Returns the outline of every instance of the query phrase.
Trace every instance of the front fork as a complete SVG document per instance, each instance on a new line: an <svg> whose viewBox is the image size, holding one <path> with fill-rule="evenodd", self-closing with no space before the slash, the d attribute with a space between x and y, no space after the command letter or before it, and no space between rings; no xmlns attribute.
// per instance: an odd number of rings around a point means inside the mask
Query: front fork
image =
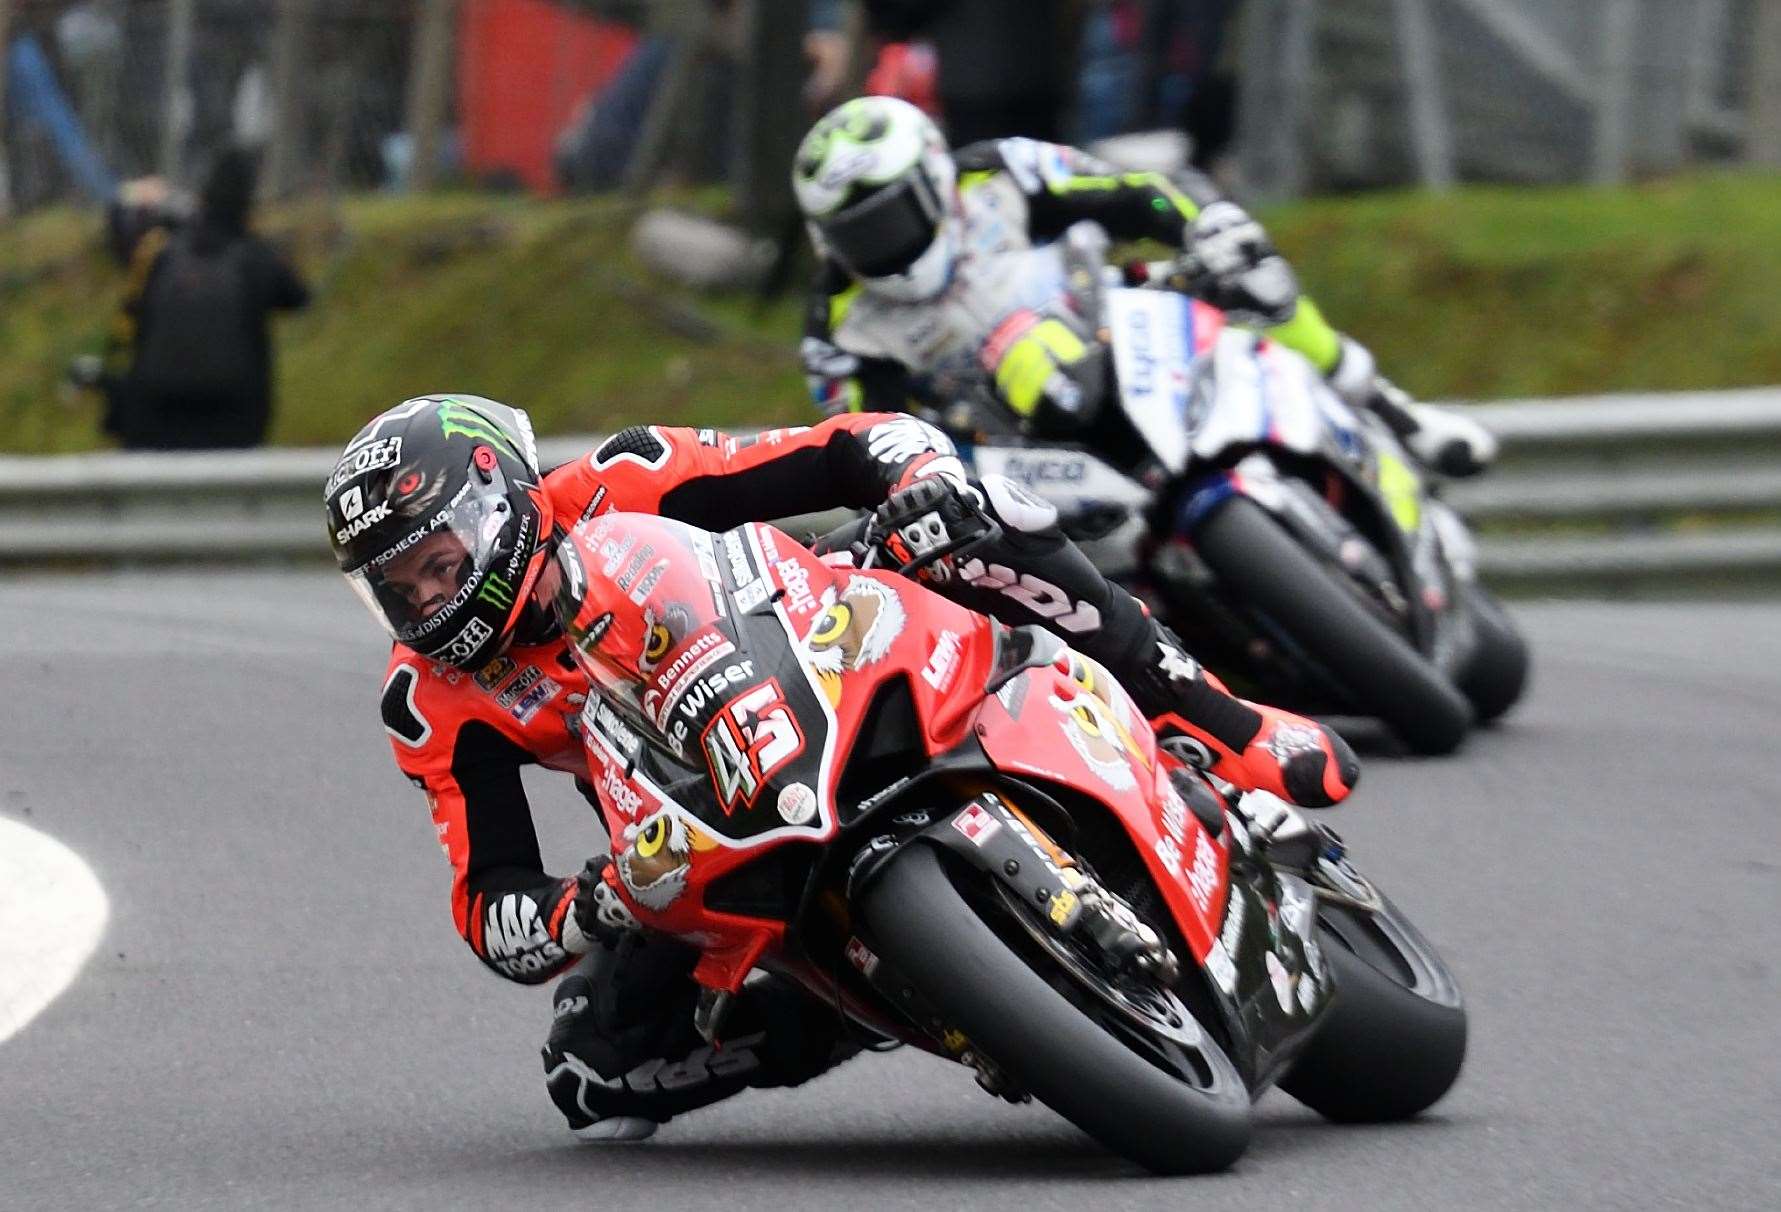
<svg viewBox="0 0 1781 1212"><path fill-rule="evenodd" d="M1180 974L1180 961L1157 933L1122 900L1089 875L1034 822L999 793L984 790L960 809L934 818L923 812L896 818L907 826L903 836L884 835L867 844L849 872L847 896L850 903L860 896L890 856L907 844L933 844L994 879L1006 901L1035 910L1036 927L1056 939L1086 941L1116 970L1172 986ZM869 983L954 1058L977 1069L979 1084L991 1093L1018 1102L1026 1097L958 1031L945 1023L902 972L880 959L857 936L848 943L847 958Z"/></svg>
<svg viewBox="0 0 1781 1212"><path fill-rule="evenodd" d="M991 876L1021 903L1041 911L1050 930L1060 938L1080 937L1094 944L1120 968L1170 984L1179 976L1180 962L1153 928L1142 921L1123 900L1092 878L1027 815L993 790L976 795L961 811L929 824L916 835ZM857 868L849 875L849 900L862 891L890 850L875 861Z"/></svg>

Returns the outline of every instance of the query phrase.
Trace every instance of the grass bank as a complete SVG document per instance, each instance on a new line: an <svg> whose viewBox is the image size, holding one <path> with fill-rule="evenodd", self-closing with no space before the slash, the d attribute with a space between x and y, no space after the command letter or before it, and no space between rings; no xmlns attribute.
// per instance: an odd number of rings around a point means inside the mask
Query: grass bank
<svg viewBox="0 0 1781 1212"><path fill-rule="evenodd" d="M1656 182L1625 189L1467 189L1445 197L1386 195L1305 203L1268 216L1268 225L1332 320L1371 344L1383 366L1409 389L1426 397L1473 398L1560 395L1609 391L1713 389L1781 383L1781 176L1705 175Z"/></svg>
<svg viewBox="0 0 1781 1212"><path fill-rule="evenodd" d="M795 362L798 304L695 299L651 282L625 251L625 212L615 204L443 195L421 199L355 198L338 207L296 208L270 217L321 291L312 312L279 323L279 406L273 438L283 444L338 443L379 407L424 390L475 391L525 404L546 433L601 429L640 419L719 425L803 418L808 414ZM1465 190L1444 198L1391 194L1308 202L1266 214L1268 225L1328 314L1371 345L1404 386L1424 396L1476 398L1642 389L1714 388L1781 382L1781 328L1773 295L1781 278L1781 177L1700 176L1618 190ZM57 384L68 357L99 344L121 280L99 251L93 217L49 212L0 228L0 450L78 450L102 445L93 401L67 402Z"/></svg>

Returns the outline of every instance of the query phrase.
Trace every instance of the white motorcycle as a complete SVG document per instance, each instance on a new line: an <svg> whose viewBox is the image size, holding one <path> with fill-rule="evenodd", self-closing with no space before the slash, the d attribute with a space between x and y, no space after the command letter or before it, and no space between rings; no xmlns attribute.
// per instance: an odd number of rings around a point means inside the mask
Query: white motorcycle
<svg viewBox="0 0 1781 1212"><path fill-rule="evenodd" d="M1375 715L1417 753L1443 753L1458 747L1472 722L1494 720L1517 702L1527 681L1529 650L1505 610L1477 580L1474 541L1460 517L1436 495L1424 471L1383 422L1349 407L1300 355L1227 323L1223 312L1174 290L1097 284L1072 300L1110 351L1108 391L1080 441L1057 443L949 424L978 473L1001 473L1058 506L1069 530L1103 569L1147 596L1206 663L1258 696L1310 712Z"/></svg>

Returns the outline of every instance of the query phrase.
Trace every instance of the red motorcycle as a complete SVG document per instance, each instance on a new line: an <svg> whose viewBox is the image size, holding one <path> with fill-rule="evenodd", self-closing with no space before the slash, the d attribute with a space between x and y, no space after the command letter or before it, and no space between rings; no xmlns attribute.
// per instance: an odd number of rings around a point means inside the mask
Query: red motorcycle
<svg viewBox="0 0 1781 1212"><path fill-rule="evenodd" d="M1330 1119L1374 1122L1416 1115L1451 1088L1464 1058L1465 1017L1455 980L1421 934L1349 864L1339 838L1268 795L1241 797L1160 749L1140 712L1107 671L1038 628L1008 628L947 601L901 574L833 566L771 526L749 524L719 535L654 517L610 514L580 524L560 547L559 612L595 688L580 722L611 839L614 883L642 924L700 948L698 1028L720 1050L726 1006L756 967L790 976L873 1038L902 1042L973 1067L984 1089L1014 1101L1036 1096L1111 1149L1158 1173L1204 1172L1230 1166L1250 1140L1252 1100L1274 1082Z"/></svg>

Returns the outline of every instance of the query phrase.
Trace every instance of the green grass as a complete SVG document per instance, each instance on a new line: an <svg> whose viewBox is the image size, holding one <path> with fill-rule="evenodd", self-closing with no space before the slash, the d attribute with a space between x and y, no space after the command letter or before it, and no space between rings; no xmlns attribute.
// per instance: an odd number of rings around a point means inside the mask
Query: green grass
<svg viewBox="0 0 1781 1212"><path fill-rule="evenodd" d="M1270 229L1328 315L1373 347L1382 366L1414 394L1456 398L1559 395L1606 391L1712 389L1781 382L1781 177L1706 174L1622 189L1468 189L1443 198L1399 194L1310 202L1267 217Z"/></svg>
<svg viewBox="0 0 1781 1212"><path fill-rule="evenodd" d="M707 306L649 280L625 251L626 216L617 205L449 195L419 199L355 198L338 211L299 210L273 215L264 227L292 246L319 293L309 312L275 322L279 361L273 442L296 445L340 443L378 410L429 390L475 392L527 406L542 433L588 431L643 420L722 425L801 418L809 407L795 357L796 302L761 308L742 300ZM100 253L93 220L60 214L33 217L0 233L0 450L27 451L77 450L102 445L95 400L69 401L58 380L70 356L101 345L122 278ZM713 334L683 335L688 314Z"/></svg>
<svg viewBox="0 0 1781 1212"><path fill-rule="evenodd" d="M353 198L338 208L300 207L272 215L265 226L290 242L321 293L310 313L278 322L280 361L274 440L285 444L337 444L375 411L417 392L476 391L527 406L542 432L587 431L643 419L719 425L808 418L808 407L795 362L799 301L760 306L747 299L698 300L650 281L624 248L628 213L614 202L555 202L475 195L442 195L417 199ZM1474 398L1642 389L1715 388L1781 382L1781 334L1775 290L1781 281L1781 178L1713 174L1609 191L1468 189L1443 198L1401 194L1318 200L1266 213L1267 224L1331 319L1372 345L1387 371L1421 396ZM0 450L79 450L103 445L92 400L69 401L57 385L68 357L99 345L122 281L100 252L95 217L44 212L0 229Z"/></svg>

